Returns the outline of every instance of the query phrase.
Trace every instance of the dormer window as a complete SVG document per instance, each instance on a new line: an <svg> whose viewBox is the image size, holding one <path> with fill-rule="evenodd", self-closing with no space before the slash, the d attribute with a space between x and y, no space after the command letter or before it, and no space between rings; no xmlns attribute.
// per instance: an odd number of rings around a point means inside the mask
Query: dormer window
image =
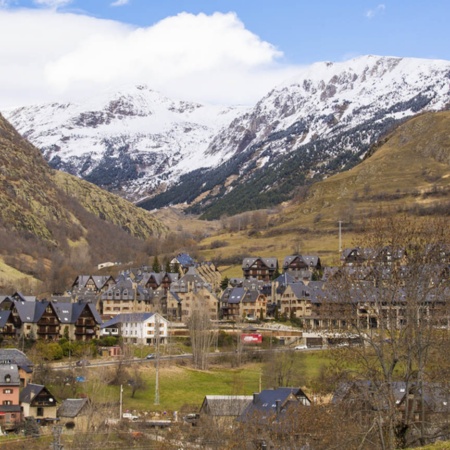
<svg viewBox="0 0 450 450"><path fill-rule="evenodd" d="M4 379L5 383L10 383L11 381L11 376L12 375L9 374L5 375Z"/></svg>

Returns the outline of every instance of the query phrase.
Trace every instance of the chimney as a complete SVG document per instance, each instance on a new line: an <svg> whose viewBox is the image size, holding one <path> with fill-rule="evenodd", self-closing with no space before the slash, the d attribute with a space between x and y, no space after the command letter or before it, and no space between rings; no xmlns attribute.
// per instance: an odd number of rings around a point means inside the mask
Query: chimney
<svg viewBox="0 0 450 450"><path fill-rule="evenodd" d="M258 393L253 393L253 404L256 404L258 399Z"/></svg>
<svg viewBox="0 0 450 450"><path fill-rule="evenodd" d="M281 400L276 400L276 415L278 416L280 414L281 410Z"/></svg>

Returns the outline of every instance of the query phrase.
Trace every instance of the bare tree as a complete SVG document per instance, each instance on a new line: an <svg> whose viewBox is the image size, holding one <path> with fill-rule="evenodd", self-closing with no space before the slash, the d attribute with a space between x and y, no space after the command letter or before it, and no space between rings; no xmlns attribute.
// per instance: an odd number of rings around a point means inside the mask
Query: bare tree
<svg viewBox="0 0 450 450"><path fill-rule="evenodd" d="M339 351L338 357L348 362L340 367L345 369L347 379L365 383L365 389L356 389L358 399L364 410L364 419L368 430L376 429L378 434L377 448L390 449L426 443L432 441L441 431L426 420L426 407L425 394L430 385L430 370L434 367L436 351L440 346L450 350L449 333L441 331L443 326L448 330L449 279L442 251L448 248L449 232L445 222L438 220L421 223L408 218L377 218L356 246L367 249L365 266L343 269L330 284L327 305L331 326L347 327L349 333L364 345L347 347ZM441 377L439 381L441 389L445 380ZM399 397L399 385L405 394Z"/></svg>
<svg viewBox="0 0 450 450"><path fill-rule="evenodd" d="M194 366L201 370L206 370L208 367L208 355L214 340L215 330L209 314L208 310L201 307L200 303L193 311L187 322L192 349Z"/></svg>

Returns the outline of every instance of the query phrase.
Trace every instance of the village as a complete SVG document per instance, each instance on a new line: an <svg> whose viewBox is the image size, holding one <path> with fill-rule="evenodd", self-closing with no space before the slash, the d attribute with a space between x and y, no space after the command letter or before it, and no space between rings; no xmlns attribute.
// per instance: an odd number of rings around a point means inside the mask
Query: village
<svg viewBox="0 0 450 450"><path fill-rule="evenodd" d="M113 345L98 349L102 354L112 358L121 356L121 345L139 345L158 350L174 339L191 338L189 324L195 314L201 312L211 326L207 329L211 336L220 332L231 335L238 346L248 344L257 345L275 339L282 350L350 347L367 345L366 337L385 329L400 330L407 325L411 283L410 276L415 270L406 250L384 247L379 250L355 247L342 250L340 267L324 267L319 257L312 255L286 255L281 266L275 257L249 257L242 260L242 278L223 278L212 262L198 263L186 253L180 253L166 265L166 270L157 271L155 266L124 270L116 277L109 275L79 275L64 294L42 299L17 293L0 296L0 334L2 341L0 352L0 429L4 432L16 431L30 420L36 420L42 429L55 424L65 424L72 429L88 404L88 398L57 399L44 384L33 384L33 364L23 351L25 342L89 342L107 337L116 338ZM263 389L253 395L215 396L207 392L198 412L184 419L195 424L201 415L211 416L246 422L258 412L278 423L282 416L284 421L299 406L310 406L313 400L299 387L278 386L273 389ZM449 312L446 299L447 291L429 289L419 299L420 321L448 329ZM426 276L428 285L437 287L441 279L448 279L449 255L448 246L426 250L433 257L421 263L421 280ZM440 385L427 388L433 400L428 403L431 412L443 414L449 393ZM415 386L398 382L395 386L396 405L403 405ZM342 401L350 391L360 390L362 386L342 387L334 395L334 401ZM120 413L123 420L138 419L133 415ZM79 367L90 364L88 359L77 361ZM395 277L395 294L388 281ZM147 358L152 359L159 355L148 353Z"/></svg>

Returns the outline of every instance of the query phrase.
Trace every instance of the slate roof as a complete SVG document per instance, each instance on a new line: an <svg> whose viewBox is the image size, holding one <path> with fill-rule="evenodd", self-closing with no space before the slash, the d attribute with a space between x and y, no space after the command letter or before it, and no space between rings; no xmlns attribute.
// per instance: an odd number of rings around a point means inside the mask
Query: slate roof
<svg viewBox="0 0 450 450"><path fill-rule="evenodd" d="M100 316L96 309L91 303L78 302L76 303L69 303L71 304L63 303L64 304L53 303L52 305L57 315L59 321L63 324L71 324L76 323L80 316L83 312L85 308L90 310L95 320L99 324L103 323Z"/></svg>
<svg viewBox="0 0 450 450"><path fill-rule="evenodd" d="M209 416L220 417L226 416L237 417L241 415L251 402L253 398L252 396L236 395L226 396L228 395L206 395L199 412L209 415Z"/></svg>
<svg viewBox="0 0 450 450"><path fill-rule="evenodd" d="M33 364L23 352L17 349L10 349L2 348L0 351L0 364L8 364L12 363L17 365L21 369L30 374L32 371Z"/></svg>
<svg viewBox="0 0 450 450"><path fill-rule="evenodd" d="M39 321L46 309L48 302L32 301L15 301L15 307L19 315L21 321L27 323L35 323Z"/></svg>
<svg viewBox="0 0 450 450"><path fill-rule="evenodd" d="M257 260L261 260L268 268L274 268L274 269L278 267L278 262L277 258L273 257L265 258L256 257L258 258L253 257L251 258L244 258L242 265L242 268L248 268L252 266Z"/></svg>
<svg viewBox="0 0 450 450"><path fill-rule="evenodd" d="M52 395L44 385L41 385L29 383L28 385L21 390L20 395L20 403L26 403L31 404L34 398L38 395L43 391L47 391L49 395L53 397ZM56 404L56 399L54 399L54 403Z"/></svg>
<svg viewBox="0 0 450 450"><path fill-rule="evenodd" d="M57 411L57 417L68 418L75 418L81 413L86 404L90 401L86 398L82 398L80 399L68 399L64 400L60 406Z"/></svg>
<svg viewBox="0 0 450 450"><path fill-rule="evenodd" d="M18 368L18 365L12 363L10 364L0 364L0 385L3 386L9 385L14 386L20 386L20 380ZM6 379L9 375L11 381L7 382Z"/></svg>
<svg viewBox="0 0 450 450"><path fill-rule="evenodd" d="M190 255L185 253L181 253L176 256L176 258L175 258L182 267L188 267L196 265L194 260Z"/></svg>
<svg viewBox="0 0 450 450"><path fill-rule="evenodd" d="M11 310L0 310L0 328L2 328L7 324L8 320L11 315Z"/></svg>
<svg viewBox="0 0 450 450"><path fill-rule="evenodd" d="M277 401L279 406L280 411L285 408L290 401L297 401L300 403L306 402L307 404L311 403L307 396L300 388L286 387L264 390L257 394L254 394L252 402L246 408L239 418L240 421L245 421L257 415L262 419L266 419L273 417L277 414Z"/></svg>

